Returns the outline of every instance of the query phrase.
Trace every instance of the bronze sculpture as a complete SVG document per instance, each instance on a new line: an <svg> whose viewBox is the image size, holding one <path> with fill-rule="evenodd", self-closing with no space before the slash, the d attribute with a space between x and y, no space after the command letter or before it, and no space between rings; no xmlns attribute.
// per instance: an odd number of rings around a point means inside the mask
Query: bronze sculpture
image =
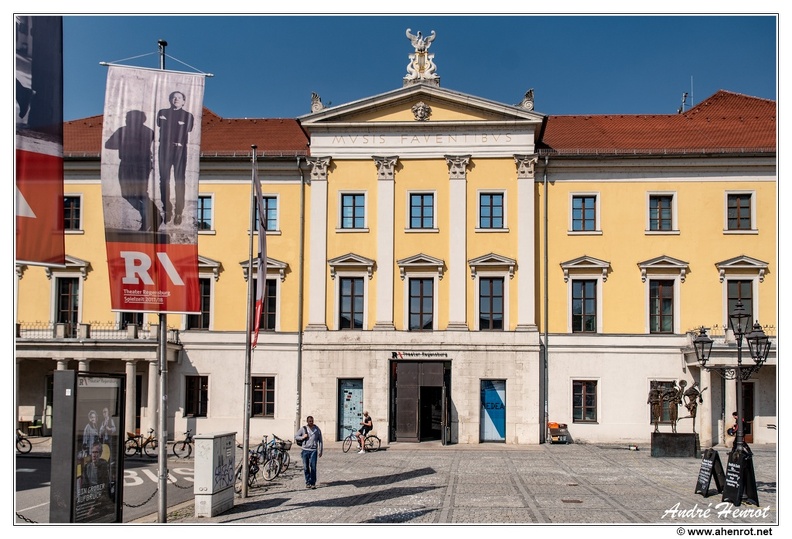
<svg viewBox="0 0 792 539"><path fill-rule="evenodd" d="M659 432L659 423L661 418L662 410L663 395L656 380L652 380L650 383L650 389L647 404L650 404L651 419L654 426L654 432Z"/></svg>
<svg viewBox="0 0 792 539"><path fill-rule="evenodd" d="M684 380L679 380L679 388L674 381L673 385L664 392L663 399L668 402L669 414L673 433L677 433L678 411L678 407L683 401L683 396L687 382Z"/></svg>

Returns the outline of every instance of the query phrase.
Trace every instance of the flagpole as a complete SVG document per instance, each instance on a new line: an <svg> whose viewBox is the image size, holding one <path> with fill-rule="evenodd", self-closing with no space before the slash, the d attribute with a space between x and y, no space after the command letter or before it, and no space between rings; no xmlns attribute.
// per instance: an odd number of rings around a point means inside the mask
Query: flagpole
<svg viewBox="0 0 792 539"><path fill-rule="evenodd" d="M247 293L246 326L244 383L243 426L243 439L241 497L246 498L248 494L248 484L247 479L249 472L249 436L250 422L251 390L250 384L252 351L251 342L251 330L253 326L253 303L252 299L253 289L253 232L255 228L256 200L254 191L257 151L257 145L251 145L252 153L250 221L248 272ZM260 228L259 234L264 233ZM265 226L261 222L260 227Z"/></svg>
<svg viewBox="0 0 792 539"><path fill-rule="evenodd" d="M158 438L159 442L158 465L159 470L158 485L158 523L167 523L167 482L168 478L167 459L167 342L167 315L159 312L159 358L160 384L159 391L160 395L159 410L159 428ZM158 44L160 56L160 69L165 71L165 48L168 43L164 40L159 40ZM168 201L163 201L164 205Z"/></svg>

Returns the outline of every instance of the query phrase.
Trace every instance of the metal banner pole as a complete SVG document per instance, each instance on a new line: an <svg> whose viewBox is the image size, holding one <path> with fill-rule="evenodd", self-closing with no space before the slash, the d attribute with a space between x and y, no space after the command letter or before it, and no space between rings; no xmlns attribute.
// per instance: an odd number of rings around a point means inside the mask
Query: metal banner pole
<svg viewBox="0 0 792 539"><path fill-rule="evenodd" d="M167 460L167 314L159 313L159 338L158 348L160 383L159 392L160 396L159 407L159 429L158 438L159 442L158 465L159 470L158 481L158 523L167 523L167 481L168 477ZM165 70L165 48L168 43L164 40L158 40L160 56L160 69Z"/></svg>

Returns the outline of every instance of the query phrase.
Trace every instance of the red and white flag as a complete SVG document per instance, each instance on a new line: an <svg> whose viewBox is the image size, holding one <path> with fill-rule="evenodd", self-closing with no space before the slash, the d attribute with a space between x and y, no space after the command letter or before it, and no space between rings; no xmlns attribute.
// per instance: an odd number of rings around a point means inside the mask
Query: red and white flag
<svg viewBox="0 0 792 539"><path fill-rule="evenodd" d="M15 208L15 247L16 261L33 264L63 266L65 262L64 227L63 148L63 104L62 17L52 16L15 16L15 44L16 54L15 77L15 112L16 134L15 179L16 185Z"/></svg>
<svg viewBox="0 0 792 539"><path fill-rule="evenodd" d="M257 341L260 328L261 317L266 296L266 274L267 258L266 235L266 227L267 219L262 192L261 184L257 172L257 167L254 160L252 178L255 189L256 203L259 227L258 226L259 246L259 251L257 259L257 275L254 322L253 336L252 337L251 348L255 348Z"/></svg>
<svg viewBox="0 0 792 539"><path fill-rule="evenodd" d="M171 312L201 314L198 270L197 211L201 129L205 75L115 66L109 66L107 81L102 139L103 143L101 162L102 194L112 310L123 311Z"/></svg>

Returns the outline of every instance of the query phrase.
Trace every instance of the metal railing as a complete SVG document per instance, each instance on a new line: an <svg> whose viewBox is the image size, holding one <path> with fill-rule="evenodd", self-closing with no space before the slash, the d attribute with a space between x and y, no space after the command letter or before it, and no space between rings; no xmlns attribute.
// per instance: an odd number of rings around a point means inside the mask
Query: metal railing
<svg viewBox="0 0 792 539"><path fill-rule="evenodd" d="M139 326L132 324L123 327L117 322L95 322L75 324L67 323L37 322L17 322L16 327L16 338L34 340L70 339L79 340L157 340L157 324L146 324ZM179 330L174 328L168 328L167 335L167 342L175 344L181 344Z"/></svg>

